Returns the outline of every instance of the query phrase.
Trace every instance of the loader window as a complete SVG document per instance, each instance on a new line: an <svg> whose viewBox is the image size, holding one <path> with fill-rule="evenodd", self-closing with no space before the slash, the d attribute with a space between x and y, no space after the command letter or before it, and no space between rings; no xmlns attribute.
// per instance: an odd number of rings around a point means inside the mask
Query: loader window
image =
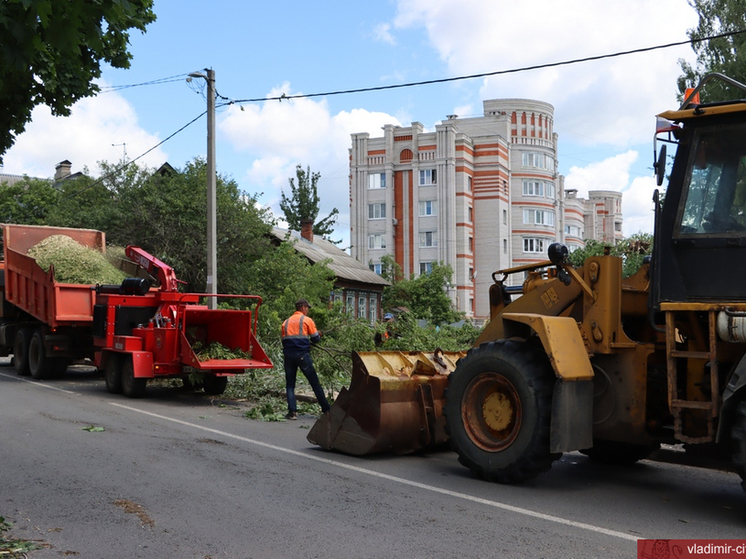
<svg viewBox="0 0 746 559"><path fill-rule="evenodd" d="M707 129L698 132L693 143L687 182L679 211L678 230L679 235L738 236L746 235L746 125L736 127Z"/></svg>

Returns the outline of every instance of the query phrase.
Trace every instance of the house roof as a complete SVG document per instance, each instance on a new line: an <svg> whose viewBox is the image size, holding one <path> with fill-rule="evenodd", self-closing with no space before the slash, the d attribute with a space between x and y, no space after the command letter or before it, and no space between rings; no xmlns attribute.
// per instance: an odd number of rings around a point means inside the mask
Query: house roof
<svg viewBox="0 0 746 559"><path fill-rule="evenodd" d="M272 231L272 235L283 242L289 234L291 241L295 241L292 246L307 258L314 263L330 260L327 264L339 279L382 286L391 285L388 281L372 271L366 266L329 241L319 236L314 236L313 243L306 240L297 232L274 227Z"/></svg>
<svg viewBox="0 0 746 559"><path fill-rule="evenodd" d="M8 186L11 186L17 182L21 181L25 178L24 176L7 174L0 174L0 185L5 184Z"/></svg>

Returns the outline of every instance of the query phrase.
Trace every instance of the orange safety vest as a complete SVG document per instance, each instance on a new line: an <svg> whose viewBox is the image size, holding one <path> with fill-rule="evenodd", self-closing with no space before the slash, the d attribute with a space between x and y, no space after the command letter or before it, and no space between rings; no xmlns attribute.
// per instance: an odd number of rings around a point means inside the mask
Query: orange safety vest
<svg viewBox="0 0 746 559"><path fill-rule="evenodd" d="M283 322L281 329L282 344L284 350L301 352L310 350L311 342L315 343L319 341L320 335L313 320L300 311L296 311L290 318Z"/></svg>

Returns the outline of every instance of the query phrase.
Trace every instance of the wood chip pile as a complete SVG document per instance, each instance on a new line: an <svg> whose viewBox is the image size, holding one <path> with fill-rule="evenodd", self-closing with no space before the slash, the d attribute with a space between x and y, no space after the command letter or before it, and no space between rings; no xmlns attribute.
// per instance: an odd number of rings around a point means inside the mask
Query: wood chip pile
<svg viewBox="0 0 746 559"><path fill-rule="evenodd" d="M69 284L105 284L118 285L125 279L126 275L107 260L106 256L98 251L85 246L65 235L53 235L43 240L28 250L27 254L36 260L40 267L47 272L54 265L55 282Z"/></svg>

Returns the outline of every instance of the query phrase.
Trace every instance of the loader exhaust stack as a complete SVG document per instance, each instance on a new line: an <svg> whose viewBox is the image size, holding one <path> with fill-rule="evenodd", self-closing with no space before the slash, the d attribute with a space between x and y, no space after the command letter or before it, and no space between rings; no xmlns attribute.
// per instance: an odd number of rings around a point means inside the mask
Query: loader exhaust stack
<svg viewBox="0 0 746 559"><path fill-rule="evenodd" d="M353 369L350 387L342 389L328 414L323 415L313 426L307 437L308 441L327 449L333 449L347 454L362 455L384 452L406 454L447 442L443 412L448 375L455 369L456 363L465 353L436 351L434 352L353 352Z"/></svg>

